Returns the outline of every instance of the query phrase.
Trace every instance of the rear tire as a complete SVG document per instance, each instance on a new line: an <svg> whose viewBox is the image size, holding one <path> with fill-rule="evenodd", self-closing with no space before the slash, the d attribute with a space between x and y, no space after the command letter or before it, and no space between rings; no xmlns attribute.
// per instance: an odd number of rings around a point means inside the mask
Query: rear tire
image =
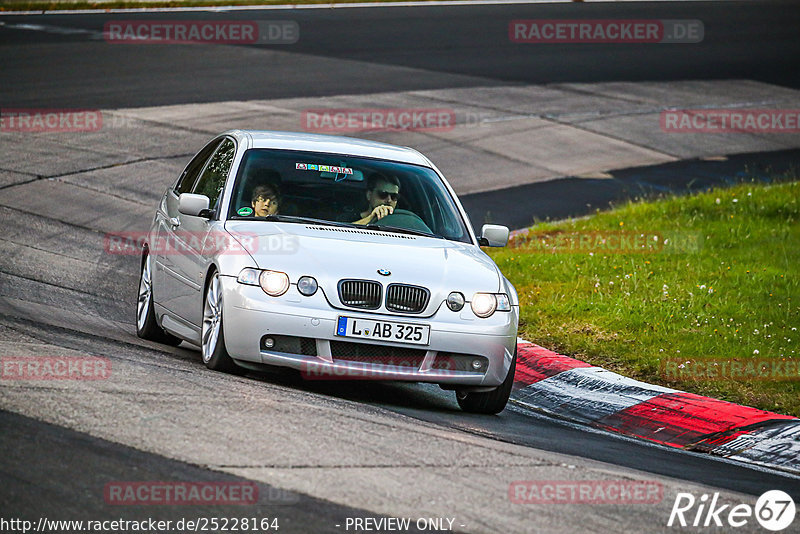
<svg viewBox="0 0 800 534"><path fill-rule="evenodd" d="M244 369L236 365L226 350L224 338L222 293L218 273L214 272L208 284L204 298L203 321L201 335L203 361L209 369L222 372L237 374L243 373Z"/></svg>
<svg viewBox="0 0 800 534"><path fill-rule="evenodd" d="M484 392L472 392L456 391L456 398L459 405L463 411L471 413L486 414L497 414L503 411L509 399L514 380L517 356L516 349L507 375L502 384L492 391Z"/></svg>
<svg viewBox="0 0 800 534"><path fill-rule="evenodd" d="M137 303L137 336L144 339L169 345L176 346L181 343L181 339L164 331L156 322L153 298L152 267L150 256L145 252L141 268L139 289Z"/></svg>

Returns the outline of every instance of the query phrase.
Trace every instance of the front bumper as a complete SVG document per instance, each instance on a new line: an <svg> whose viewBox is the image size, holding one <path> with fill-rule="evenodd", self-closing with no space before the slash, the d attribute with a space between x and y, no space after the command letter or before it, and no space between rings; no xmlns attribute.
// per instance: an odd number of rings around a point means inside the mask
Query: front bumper
<svg viewBox="0 0 800 534"><path fill-rule="evenodd" d="M506 378L516 346L518 307L512 306L511 312L497 312L489 319L476 318L467 305L461 312L453 312L443 305L433 316L427 318L404 315L366 313L356 310L339 310L330 306L321 289L311 297L301 296L294 285L282 297L268 297L259 287L240 284L232 277L222 275L220 279L223 293L223 324L226 348L234 360L287 367L298 369L309 379L351 379L396 380L483 387L496 387ZM430 325L429 344L425 346L411 345L386 341L379 343L336 336L337 319L342 316ZM413 354L397 366L389 356L389 364L379 355L374 361L367 357L354 361L340 355L341 347L352 347L356 352ZM302 338L305 349L288 352L268 349L261 343L265 336L284 338ZM450 362L472 362L476 357L482 357L484 364L478 372L462 365L441 365L445 358Z"/></svg>

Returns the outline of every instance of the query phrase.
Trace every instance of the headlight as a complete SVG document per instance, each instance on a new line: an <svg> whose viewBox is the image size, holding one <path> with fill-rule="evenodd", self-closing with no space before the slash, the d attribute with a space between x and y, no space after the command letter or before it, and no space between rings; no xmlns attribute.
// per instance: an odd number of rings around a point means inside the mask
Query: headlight
<svg viewBox="0 0 800 534"><path fill-rule="evenodd" d="M508 295L504 294L476 293L473 297L471 303L472 310L475 315L482 318L486 318L490 316L496 311L510 311L511 307Z"/></svg>
<svg viewBox="0 0 800 534"><path fill-rule="evenodd" d="M460 311L464 307L465 299L463 294L459 292L451 292L448 296L446 302L447 305L450 310L456 312Z"/></svg>
<svg viewBox="0 0 800 534"><path fill-rule="evenodd" d="M236 279L240 283L248 285L259 285L259 276L261 271L257 269L251 268L243 268Z"/></svg>
<svg viewBox="0 0 800 534"><path fill-rule="evenodd" d="M313 277L309 276L303 276L298 280L297 285L298 291L305 296L310 296L314 295L318 288L318 283Z"/></svg>
<svg viewBox="0 0 800 534"><path fill-rule="evenodd" d="M497 311L510 311L511 309L510 300L508 295L503 293L504 294L496 294L495 296L497 300Z"/></svg>
<svg viewBox="0 0 800 534"><path fill-rule="evenodd" d="M271 296L276 297L285 293L289 287L289 279L287 274L282 272L268 270L261 272L259 279L260 285L264 292Z"/></svg>
<svg viewBox="0 0 800 534"><path fill-rule="evenodd" d="M476 316L483 318L491 316L495 311L497 307L497 300L494 294L484 293L475 293L471 302L471 307Z"/></svg>

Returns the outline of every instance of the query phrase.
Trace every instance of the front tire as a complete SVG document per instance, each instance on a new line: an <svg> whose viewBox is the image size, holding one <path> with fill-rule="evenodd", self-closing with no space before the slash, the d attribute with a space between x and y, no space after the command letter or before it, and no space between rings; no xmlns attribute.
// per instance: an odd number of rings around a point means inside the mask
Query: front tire
<svg viewBox="0 0 800 534"><path fill-rule="evenodd" d="M240 373L244 370L237 366L229 355L225 347L223 321L223 309L222 290L218 273L214 272L208 284L204 300L203 320L201 336L202 346L202 358L205 365L210 369L217 371L231 373Z"/></svg>
<svg viewBox="0 0 800 534"><path fill-rule="evenodd" d="M137 336L144 339L161 343L173 346L180 344L182 340L164 331L156 322L153 298L152 265L149 254L145 253L142 264L137 302Z"/></svg>
<svg viewBox="0 0 800 534"><path fill-rule="evenodd" d="M517 355L516 348L508 373L503 383L492 391L484 392L472 392L456 391L456 398L459 405L463 411L471 413L486 414L497 414L503 411L509 399L513 384L515 373Z"/></svg>

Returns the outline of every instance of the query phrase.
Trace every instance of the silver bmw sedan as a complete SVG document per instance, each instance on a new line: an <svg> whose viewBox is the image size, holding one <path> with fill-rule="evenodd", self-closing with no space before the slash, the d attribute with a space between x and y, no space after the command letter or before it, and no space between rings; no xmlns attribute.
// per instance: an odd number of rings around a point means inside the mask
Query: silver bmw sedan
<svg viewBox="0 0 800 534"><path fill-rule="evenodd" d="M516 291L480 246L506 246L509 230L505 227L485 224L477 237L451 186L430 160L413 149L343 137L282 132L232 130L219 135L201 149L160 199L150 231L143 241L137 309L137 334L143 338L175 345L183 341L199 346L207 368L230 372L274 366L298 369L307 380L396 380L434 383L454 392L461 408L472 413L498 413L506 406L514 378L519 307Z"/></svg>

